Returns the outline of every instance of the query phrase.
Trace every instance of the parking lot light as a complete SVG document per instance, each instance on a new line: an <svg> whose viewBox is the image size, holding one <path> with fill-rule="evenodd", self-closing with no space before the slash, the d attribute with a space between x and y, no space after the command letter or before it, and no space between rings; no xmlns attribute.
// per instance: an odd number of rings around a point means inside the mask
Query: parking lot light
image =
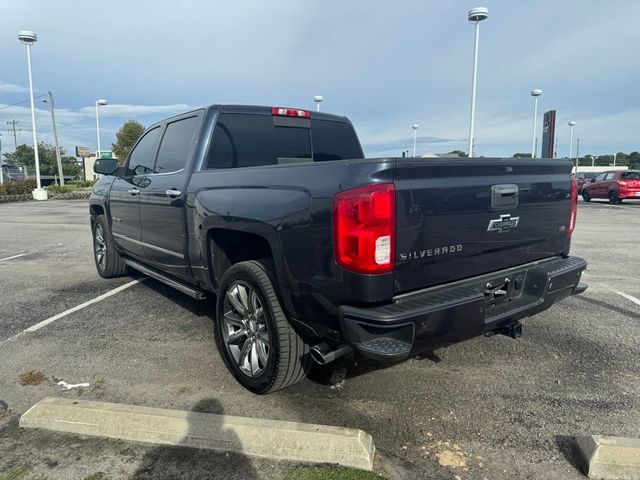
<svg viewBox="0 0 640 480"><path fill-rule="evenodd" d="M413 157L416 157L416 146L417 134L417 130L419 127L419 125L417 124L413 124L412 127L414 133L413 140Z"/></svg>
<svg viewBox="0 0 640 480"><path fill-rule="evenodd" d="M31 56L31 46L37 42L37 35L35 32L23 30L18 32L18 38L20 42L26 46L27 50L28 75L29 81L29 88L31 111L34 155L36 174L36 188L32 193L34 200L47 200L47 194L46 190L42 189L41 183L38 146L36 127L36 119L34 99L32 75Z"/></svg>
<svg viewBox="0 0 640 480"><path fill-rule="evenodd" d="M314 102L316 103L316 107L318 112L320 111L320 104L323 100L323 96L319 95L316 95L314 98Z"/></svg>
<svg viewBox="0 0 640 480"><path fill-rule="evenodd" d="M475 23L475 31L474 54L473 63L472 88L470 122L468 147L469 157L473 157L474 137L475 109L476 99L477 69L479 38L479 30L480 22L486 20L488 17L488 8L484 7L475 7L468 11L468 19L470 23Z"/></svg>
<svg viewBox="0 0 640 480"><path fill-rule="evenodd" d="M96 159L100 158L101 145L100 144L100 131L99 116L99 112L98 107L100 106L104 106L108 104L107 100L103 99L98 99L95 103L96 122L97 132L97 142Z"/></svg>
<svg viewBox="0 0 640 480"><path fill-rule="evenodd" d="M574 127L577 123L573 120L568 122L570 129L569 155L569 159L572 160L572 151L573 133ZM576 172L577 170L577 162L576 164Z"/></svg>
<svg viewBox="0 0 640 480"><path fill-rule="evenodd" d="M542 89L535 89L531 91L531 95L534 99L534 111L533 122L532 141L531 154L531 158L535 158L536 154L536 131L537 115L538 101L538 97L542 95Z"/></svg>

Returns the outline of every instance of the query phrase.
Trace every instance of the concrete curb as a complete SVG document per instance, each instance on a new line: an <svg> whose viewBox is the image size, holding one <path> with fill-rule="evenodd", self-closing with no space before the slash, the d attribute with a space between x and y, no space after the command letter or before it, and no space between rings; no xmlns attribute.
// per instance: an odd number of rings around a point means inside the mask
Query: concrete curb
<svg viewBox="0 0 640 480"><path fill-rule="evenodd" d="M222 450L278 460L337 464L372 471L375 448L372 437L361 430L293 422L259 419L98 402L57 398L46 398L29 409L20 419L20 428L38 428L63 432L175 446L184 446L207 449Z"/></svg>
<svg viewBox="0 0 640 480"><path fill-rule="evenodd" d="M619 437L590 436L576 439L577 449L583 469L589 478L607 480L640 480L640 439L635 439Z"/></svg>

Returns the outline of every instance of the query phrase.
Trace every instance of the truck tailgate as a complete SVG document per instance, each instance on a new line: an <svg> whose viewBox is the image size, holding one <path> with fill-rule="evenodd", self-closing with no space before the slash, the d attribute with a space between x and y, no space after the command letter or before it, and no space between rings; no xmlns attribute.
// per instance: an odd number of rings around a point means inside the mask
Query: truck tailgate
<svg viewBox="0 0 640 480"><path fill-rule="evenodd" d="M398 160L395 178L396 198L396 265L394 277L394 293L401 293L432 286L499 270L567 252L569 241L567 232L571 211L570 182L571 162L564 160L540 159L487 159L447 158Z"/></svg>

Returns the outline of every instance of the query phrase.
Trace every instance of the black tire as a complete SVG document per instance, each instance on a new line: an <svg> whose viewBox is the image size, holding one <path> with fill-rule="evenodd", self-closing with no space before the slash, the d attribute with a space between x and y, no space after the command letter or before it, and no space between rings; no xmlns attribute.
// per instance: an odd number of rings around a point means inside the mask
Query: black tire
<svg viewBox="0 0 640 480"><path fill-rule="evenodd" d="M215 338L218 350L226 366L240 384L247 389L258 394L265 394L286 388L302 380L310 368L311 360L309 347L288 322L280 303L275 286L275 276L270 270L266 262L252 260L238 263L231 266L222 276L216 302ZM236 308L238 299L245 309L244 313ZM253 358L257 367L253 373ZM257 299L257 303L248 299ZM242 297L240 290L244 292Z"/></svg>
<svg viewBox="0 0 640 480"><path fill-rule="evenodd" d="M123 276L127 274L127 267L119 253L116 251L112 237L108 228L104 215L99 215L95 217L92 225L93 245L94 260L96 265L96 268L100 276L104 278L113 278Z"/></svg>
<svg viewBox="0 0 640 480"><path fill-rule="evenodd" d="M608 196L610 204L615 205L622 203L622 199L619 198L616 192L612 190L612 191L609 192Z"/></svg>
<svg viewBox="0 0 640 480"><path fill-rule="evenodd" d="M582 197L585 202L587 202L591 201L591 197L589 193L586 189L583 188L582 191Z"/></svg>

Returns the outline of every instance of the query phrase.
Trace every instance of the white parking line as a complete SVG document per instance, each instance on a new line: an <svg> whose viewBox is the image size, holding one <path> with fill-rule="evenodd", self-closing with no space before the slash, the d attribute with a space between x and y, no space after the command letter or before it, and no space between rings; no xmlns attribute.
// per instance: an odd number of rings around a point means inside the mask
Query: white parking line
<svg viewBox="0 0 640 480"><path fill-rule="evenodd" d="M17 255L16 255L0 259L0 263L2 261L9 260L21 257L26 256L26 254L19 254Z"/></svg>
<svg viewBox="0 0 640 480"><path fill-rule="evenodd" d="M90 300L40 322L32 326L5 340L5 342L12 341L25 334L34 332L70 314L78 311L86 307L101 301L118 293L144 280L145 279L135 280L118 287Z"/></svg>
<svg viewBox="0 0 640 480"><path fill-rule="evenodd" d="M640 306L640 299L621 291L615 289L605 284L601 284L605 287L611 291L636 304Z"/></svg>

